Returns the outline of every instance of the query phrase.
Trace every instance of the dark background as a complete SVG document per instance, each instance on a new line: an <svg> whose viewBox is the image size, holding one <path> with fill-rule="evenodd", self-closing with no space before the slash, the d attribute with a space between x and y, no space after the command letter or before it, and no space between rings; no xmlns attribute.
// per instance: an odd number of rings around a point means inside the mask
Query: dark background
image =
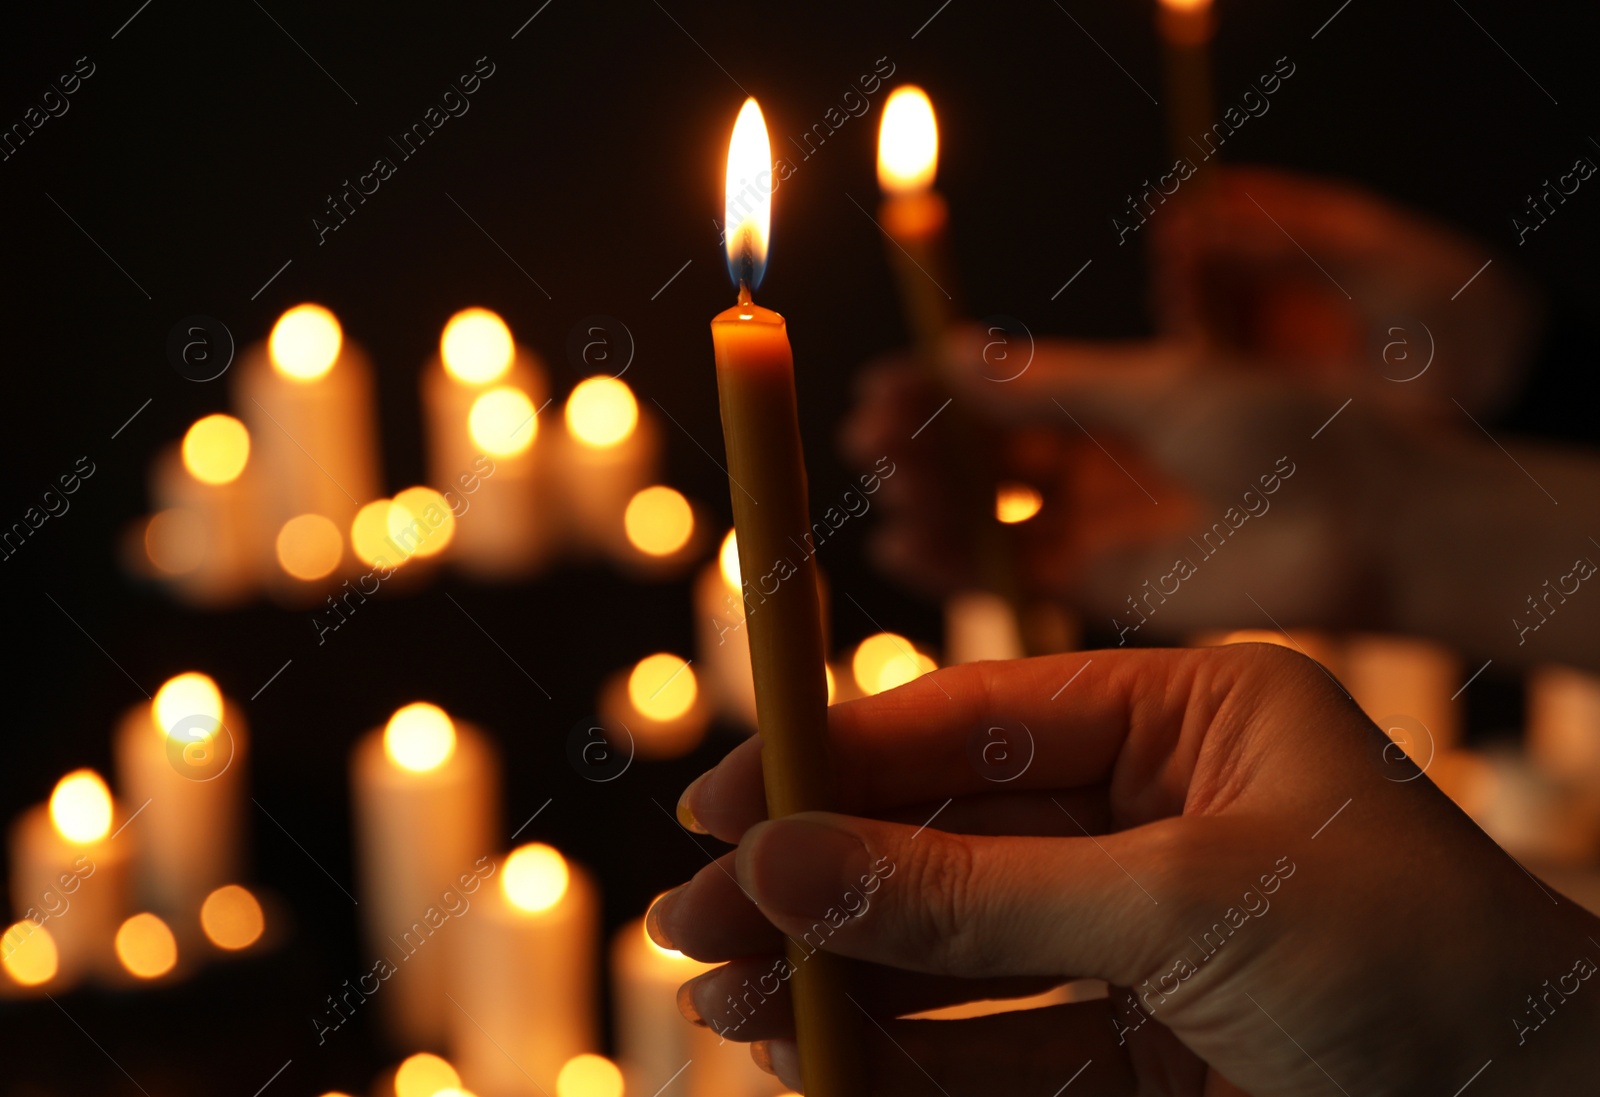
<svg viewBox="0 0 1600 1097"><path fill-rule="evenodd" d="M484 5L260 4L195 5L127 0L0 20L0 122L10 126L80 56L96 65L62 117L51 119L0 168L5 292L2 525L10 525L81 455L98 471L0 570L8 644L0 818L44 798L62 772L87 764L110 773L110 732L121 711L181 669L206 669L246 710L254 733L253 793L337 880L352 886L344 760L352 740L407 700L425 697L496 732L507 760L506 833L553 798L529 832L599 870L610 928L707 859L667 818L680 788L734 740L727 732L681 763L641 764L610 785L585 782L566 764L565 741L604 675L652 650L693 651L688 584L637 586L602 568L569 569L514 588L455 579L373 601L320 648L306 615L264 605L219 615L189 611L122 575L113 554L118 532L147 508L143 482L151 456L201 414L227 409L226 382L185 381L167 362L167 332L191 313L221 318L241 345L261 339L282 309L306 299L330 305L377 364L386 489L423 480L415 379L447 316L470 303L493 307L549 365L558 397L580 376L564 349L579 319L602 312L626 323L639 348L628 381L721 456L707 320L732 300L716 232L727 133L746 91L759 97L780 155L882 57L929 90L941 115L941 188L952 204L955 254L973 312L1015 315L1038 333L1123 336L1147 330L1142 247L1118 247L1108 220L1164 161L1161 112L1132 80L1161 95L1159 59L1148 4L1064 2L1081 27L1051 0L1000 5L954 0L915 36L939 4L803 4L781 13L685 3L547 4ZM1570 398L1592 366L1593 233L1600 200L1585 187L1520 249L1509 221L1542 179L1597 151L1592 53L1600 12L1473 0L1469 10L1548 94L1452 1L1394 5L1355 0L1312 40L1338 0L1298 5L1222 0L1215 56L1219 105L1286 56L1298 70L1223 154L1355 179L1482 236L1544 288L1562 321L1526 401L1500 426L1555 436L1593 431L1592 402ZM338 982L368 968L348 899L254 807L255 878L286 900L295 925L275 956L207 972L200 981L134 996L79 990L52 1004L0 1004L0 1081L17 1093L138 1092L91 1036L151 1093L250 1093L291 1057L276 1093L358 1089L392 1056L377 1045L370 1010L318 1049L308 1019ZM878 230L850 200L876 207L873 153L883 90L780 187L763 302L789 316L815 498L833 498L849 480L832 447L858 363L905 342ZM934 640L937 611L899 592L864 566L859 525L824 549L839 647L875 630L843 592L890 628ZM470 103L320 246L311 219L481 56L496 66ZM728 518L725 477L681 431L667 423L667 479ZM554 696L548 699L444 597L448 591ZM1472 688L1479 722L1498 685L1491 674ZM1092 267L1054 301L1055 290L1089 258ZM255 702L247 701L287 659L294 662Z"/></svg>

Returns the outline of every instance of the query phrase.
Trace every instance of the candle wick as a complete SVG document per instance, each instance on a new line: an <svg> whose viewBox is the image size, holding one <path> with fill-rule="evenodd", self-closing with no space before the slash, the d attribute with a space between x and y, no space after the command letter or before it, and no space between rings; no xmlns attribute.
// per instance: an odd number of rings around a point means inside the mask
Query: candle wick
<svg viewBox="0 0 1600 1097"><path fill-rule="evenodd" d="M752 304L752 294L748 282L741 278L739 285L739 290L737 304L741 306L748 306Z"/></svg>

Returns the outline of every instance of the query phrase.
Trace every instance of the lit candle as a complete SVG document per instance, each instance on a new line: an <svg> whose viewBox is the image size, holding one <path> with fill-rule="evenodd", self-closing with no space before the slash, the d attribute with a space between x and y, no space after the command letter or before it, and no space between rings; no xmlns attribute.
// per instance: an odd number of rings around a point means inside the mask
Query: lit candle
<svg viewBox="0 0 1600 1097"><path fill-rule="evenodd" d="M404 973L388 983L379 1000L391 1035L400 1043L415 1046L442 1046L453 1007L446 996L459 928L448 923L446 891L454 892L460 879L497 846L498 794L493 749L480 732L451 718L435 705L419 701L398 709L383 728L366 733L353 748L350 767L359 905L368 947Z"/></svg>
<svg viewBox="0 0 1600 1097"><path fill-rule="evenodd" d="M176 938L168 924L153 912L139 912L125 919L115 932L114 949L124 972L135 981L154 981L171 974L178 964L179 950Z"/></svg>
<svg viewBox="0 0 1600 1097"><path fill-rule="evenodd" d="M697 643L697 664L722 716L752 731L756 725L755 693L745 615L736 533L731 529L721 544L717 559L702 570L695 583L693 597Z"/></svg>
<svg viewBox="0 0 1600 1097"><path fill-rule="evenodd" d="M628 728L636 755L643 758L672 758L689 752L702 741L709 721L709 706L703 698L695 672L687 660L669 653L656 653L641 660L628 671L615 674L602 685L598 707L602 722L610 727L620 724Z"/></svg>
<svg viewBox="0 0 1600 1097"><path fill-rule="evenodd" d="M7 931L11 951L17 953L17 971L37 979L49 967L46 940L54 945L55 969L51 985L66 986L87 976L109 976L116 970L112 941L128 901L131 835L116 830L127 822L127 815L112 799L105 782L94 771L84 769L66 775L55 787L48 802L26 810L13 824L10 834L10 892L18 925ZM34 941L34 934L47 931L46 935Z"/></svg>
<svg viewBox="0 0 1600 1097"><path fill-rule="evenodd" d="M1211 81L1209 47L1214 28L1211 0L1157 0L1157 21L1164 48L1170 153L1175 159L1189 159L1194 153L1198 136L1208 132L1212 124Z"/></svg>
<svg viewBox="0 0 1600 1097"><path fill-rule="evenodd" d="M129 828L139 842L138 876L141 899L152 909L173 919L186 941L198 935L197 913L208 892L244 875L244 803L247 787L248 730L242 712L222 695L214 680L199 672L185 672L163 683L152 701L129 708L115 733L114 748L118 783L136 814Z"/></svg>
<svg viewBox="0 0 1600 1097"><path fill-rule="evenodd" d="M150 491L154 513L145 530L145 551L151 563L179 596L198 605L217 606L237 603L253 591L260 568L261 536L255 491L250 482L250 433L239 419L217 413L194 422L180 443L159 453L151 470Z"/></svg>
<svg viewBox="0 0 1600 1097"><path fill-rule="evenodd" d="M750 98L740 112L730 142L726 176L725 229L730 270L739 284L739 302L713 319L712 330L731 495L742 574L767 575L777 561L790 561L809 529L805 468L798 422L793 360L783 316L755 305L750 297L765 267L772 187L770 144L759 106ZM747 608L746 630L750 645L769 814L774 817L835 807L827 735L827 697L823 625L814 554L786 567L760 605ZM791 984L802 1074L810 1097L837 1097L865 1091L859 1049L860 1029L847 998L845 965L838 957L819 952L807 963L798 945L790 943L796 973Z"/></svg>
<svg viewBox="0 0 1600 1097"><path fill-rule="evenodd" d="M610 965L618 1055L630 1094L653 1094L675 1078L668 1092L676 1097L769 1097L782 1091L781 1084L753 1064L745 1044L722 1040L712 1029L686 1022L676 1005L679 986L714 967L658 945L645 930L643 918L625 924L612 940Z"/></svg>
<svg viewBox="0 0 1600 1097"><path fill-rule="evenodd" d="M338 528L347 527L361 500L375 497L379 479L371 369L363 352L345 338L336 316L319 305L303 304L288 310L277 322L266 344L245 351L235 372L234 393L237 410L248 425L256 469L259 513L271 537L293 519L310 513L329 520Z"/></svg>
<svg viewBox="0 0 1600 1097"><path fill-rule="evenodd" d="M879 131L878 176L883 196L879 219L892 244L887 253L895 273L911 333L922 361L932 366L942 361L942 340L954 321L955 307L948 287L954 286L946 242L948 206L933 186L937 166L938 130L931 102L921 88L908 85L896 89L885 103Z"/></svg>
<svg viewBox="0 0 1600 1097"><path fill-rule="evenodd" d="M658 579L680 575L703 548L703 516L697 519L696 508L680 492L666 485L652 485L637 492L629 499L623 513L623 527L628 551L620 555L618 562L630 573L646 578Z"/></svg>
<svg viewBox="0 0 1600 1097"><path fill-rule="evenodd" d="M983 660L1001 660L1021 658L1025 654L1017 621L1010 605L998 596L982 592L964 592L950 596L944 604L945 658L953 665Z"/></svg>
<svg viewBox="0 0 1600 1097"><path fill-rule="evenodd" d="M265 915L260 902L248 888L238 884L226 884L212 891L201 904L199 917L202 929L208 942L225 953L235 953L248 949L260 940L265 930Z"/></svg>
<svg viewBox="0 0 1600 1097"><path fill-rule="evenodd" d="M947 244L948 206L933 185L937 170L939 143L938 127L931 101L921 88L909 85L895 89L885 104L879 132L877 171L883 197L879 220L891 244L886 248L918 359L938 388L944 388L945 340L958 315L952 296L955 282ZM1010 545L990 508L998 509L1004 496L997 497L978 426L966 408L958 405L943 413L944 450L957 456L950 490L957 506L970 515L968 528L980 586L1003 596L1015 609L1019 598Z"/></svg>
<svg viewBox="0 0 1600 1097"><path fill-rule="evenodd" d="M582 547L614 555L626 548L623 518L629 499L655 477L662 442L655 418L639 406L629 386L619 378L598 375L581 381L568 397L564 411L559 468L564 491L564 503L576 542Z"/></svg>
<svg viewBox="0 0 1600 1097"><path fill-rule="evenodd" d="M1549 665L1536 668L1530 673L1527 683L1525 732L1529 755L1545 774L1563 779L1593 795L1600 791L1600 675L1570 667Z"/></svg>
<svg viewBox="0 0 1600 1097"><path fill-rule="evenodd" d="M1397 742L1418 766L1427 766L1436 752L1454 749L1461 739L1461 708L1451 695L1457 693L1465 675L1459 658L1445 646L1420 638L1363 634L1348 637L1344 645L1342 682L1368 717ZM1414 720L1422 726L1408 726Z"/></svg>
<svg viewBox="0 0 1600 1097"><path fill-rule="evenodd" d="M588 874L548 845L532 842L513 851L502 866L498 885L481 890L463 924L459 960L452 973L448 991L459 1005L450 1005L450 1048L466 1085L487 1097L542 1097L555 1091L560 1070L574 1056L598 1049L597 986L599 905L597 889Z"/></svg>
<svg viewBox="0 0 1600 1097"><path fill-rule="evenodd" d="M555 1097L623 1097L624 1083L622 1073L612 1061L602 1056L590 1053L585 1053L574 1057L562 1066L557 1078Z"/></svg>
<svg viewBox="0 0 1600 1097"><path fill-rule="evenodd" d="M530 351L515 344L509 328L497 314L484 308L468 308L452 316L442 332L439 353L423 368L422 399L427 430L429 481L449 499L459 521L449 556L463 568L489 577L523 574L537 566L553 546L557 532L538 472L551 446L541 439L538 414L547 400L548 380L542 361Z"/></svg>
<svg viewBox="0 0 1600 1097"><path fill-rule="evenodd" d="M9 925L0 936L0 969L7 977L0 981L0 999L43 994L59 971L59 954L52 935L47 927L30 917Z"/></svg>
<svg viewBox="0 0 1600 1097"><path fill-rule="evenodd" d="M889 690L905 684L937 668L937 662L924 652L917 650L905 637L885 632L866 637L857 647L851 661L852 676L862 695L869 696Z"/></svg>

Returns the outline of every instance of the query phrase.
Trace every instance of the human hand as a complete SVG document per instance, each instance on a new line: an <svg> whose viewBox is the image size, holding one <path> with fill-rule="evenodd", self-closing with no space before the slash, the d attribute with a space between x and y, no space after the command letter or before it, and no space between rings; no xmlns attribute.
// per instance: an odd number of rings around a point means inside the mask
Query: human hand
<svg viewBox="0 0 1600 1097"><path fill-rule="evenodd" d="M686 791L682 807L695 827L739 846L654 906L648 924L659 942L723 966L685 985L684 1012L736 1040L757 1040L757 1059L798 1087L782 953L785 936L862 962L853 1001L871 1042L869 1091L878 1094L1061 1093L1290 1097L1472 1092L1474 1097L1571 1091L1600 1061L1589 1035L1600 1016L1600 993L1585 983L1600 958L1600 922L1532 879L1414 770L1314 663L1274 646L1244 645L1213 649L1100 652L946 668L898 689L830 709L830 743L841 810L765 822L758 739L743 744ZM960 1021L896 1020L932 1006L1029 990L1079 976L1109 980L1110 998ZM997 729L1032 744L1031 763L1002 783L972 758L972 743Z"/></svg>
<svg viewBox="0 0 1600 1097"><path fill-rule="evenodd" d="M1354 185L1269 168L1213 166L1206 186L1185 190L1150 217L1153 304L1160 329L1174 337L1198 340L1275 369L1362 386L1379 399L1424 414L1453 413L1452 396L1474 412L1492 412L1515 392L1528 361L1541 318L1534 292L1502 262L1482 269L1494 254L1482 242ZM1452 299L1475 272L1479 273L1459 299Z"/></svg>
<svg viewBox="0 0 1600 1097"><path fill-rule="evenodd" d="M1027 482L1041 491L1045 505L1036 517L1010 530L1021 579L1031 593L1064 598L1133 639L1180 636L1194 629L1264 625L1263 611L1287 624L1382 627L1384 591L1398 580L1396 514L1426 513L1419 487L1436 429L1401 421L1368 402L1351 401L1347 392L1203 357L1196 349L1173 342L1038 341L1027 366L998 384L983 362L989 338L970 328L952 340L951 394L974 416L995 424L989 450L998 476ZM971 520L951 499L952 462L971 460L941 432L940 399L914 368L892 363L865 372L843 440L848 456L865 464L887 453L897 473L885 482L871 551L885 572L935 594L972 586L975 567L959 529Z"/></svg>

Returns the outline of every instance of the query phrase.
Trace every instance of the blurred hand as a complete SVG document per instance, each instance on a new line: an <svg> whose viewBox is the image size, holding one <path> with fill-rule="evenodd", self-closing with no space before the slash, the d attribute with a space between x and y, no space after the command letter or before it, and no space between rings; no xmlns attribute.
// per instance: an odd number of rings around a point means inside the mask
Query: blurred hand
<svg viewBox="0 0 1600 1097"><path fill-rule="evenodd" d="M1456 300L1451 297L1494 255L1481 242L1355 186L1278 170L1207 165L1209 187L1191 185L1149 217L1153 302L1160 329L1175 337L1201 341L1279 370L1364 385L1382 400L1425 413L1455 412L1447 397L1454 397L1475 413L1495 410L1519 385L1539 325L1540 309L1531 292L1503 261L1488 266ZM1433 366L1411 383L1393 384L1431 362Z"/></svg>
<svg viewBox="0 0 1600 1097"><path fill-rule="evenodd" d="M899 689L830 709L830 741L841 810L765 822L759 740L744 743L686 792L682 806L696 827L739 846L655 905L648 923L658 942L723 966L687 984L679 1000L687 1015L737 1040L757 1040L757 1059L797 1088L783 937L860 960L854 1004L869 1040L870 1093L1021 1094L1130 1094L1285 1097L1473 1092L1474 1096L1578 1091L1600 1064L1591 1036L1600 1014L1600 987L1586 981L1600 959L1600 921L1544 890L1413 769L1314 663L1276 647L1244 645L1218 649L1083 653L943 669ZM954 1002L1026 992L1076 976L1106 979L1110 998L955 1022L895 1018ZM1031 764L1002 784L973 761L972 743L988 729L1032 742Z"/></svg>
<svg viewBox="0 0 1600 1097"><path fill-rule="evenodd" d="M1339 411L1349 392L1319 389L1299 380L1204 359L1197 350L1175 343L1039 341L1026 368L1006 382L995 382L982 359L988 339L974 329L954 340L956 368L950 391L965 410L995 427L985 448L999 478L1025 481L1041 491L1045 505L1036 517L1011 529L1023 584L1031 593L1065 598L1139 642L1202 628L1267 625L1264 610L1286 625L1380 625L1381 593L1396 567L1395 509L1425 507L1415 487L1428 441L1427 428L1390 421L1368 400ZM940 417L927 421L944 399L913 366L891 363L866 371L842 441L849 456L867 466L887 453L897 468L880 495L882 516L871 548L884 571L934 594L972 586L975 569L960 531L972 521L952 497L953 462L973 459L952 444Z"/></svg>

